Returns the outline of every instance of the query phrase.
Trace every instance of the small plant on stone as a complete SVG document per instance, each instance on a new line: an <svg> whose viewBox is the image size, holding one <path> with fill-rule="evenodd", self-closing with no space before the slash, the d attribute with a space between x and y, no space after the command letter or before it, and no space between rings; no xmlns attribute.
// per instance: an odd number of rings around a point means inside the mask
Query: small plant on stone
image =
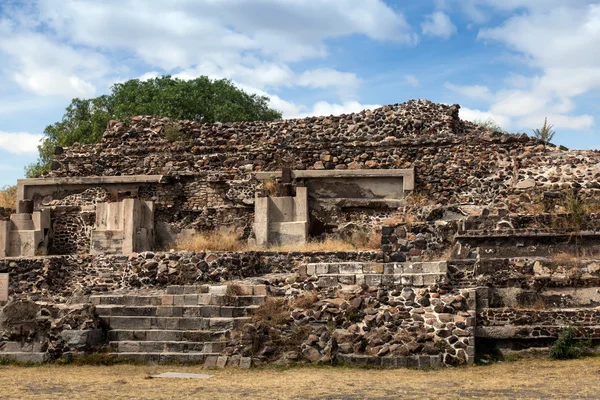
<svg viewBox="0 0 600 400"><path fill-rule="evenodd" d="M556 132L552 130L553 126L554 125L548 125L547 120L547 118L545 118L544 123L541 129L533 129L534 136L539 139L547 143L551 142Z"/></svg>
<svg viewBox="0 0 600 400"><path fill-rule="evenodd" d="M274 197L278 196L280 194L279 185L279 184L275 178L271 177L269 177L263 181L263 185L264 189L268 191L269 195L269 196Z"/></svg>
<svg viewBox="0 0 600 400"><path fill-rule="evenodd" d="M589 345L588 341L577 340L575 337L576 332L573 327L567 327L562 332L551 348L549 354L551 359L559 360L574 359L581 358L589 352L590 345Z"/></svg>
<svg viewBox="0 0 600 400"><path fill-rule="evenodd" d="M180 125L176 123L172 123L170 124L169 124L164 127L164 131L166 139L170 142L174 142L182 140L182 135L180 131L181 129Z"/></svg>
<svg viewBox="0 0 600 400"><path fill-rule="evenodd" d="M229 306L234 306L236 302L236 298L241 295L243 291L240 285L234 284L229 284L228 286L227 284L226 292L224 296L223 301L224 305Z"/></svg>
<svg viewBox="0 0 600 400"><path fill-rule="evenodd" d="M286 323L290 317L290 313L288 310L285 300L281 299L277 299L269 297L266 300L264 304L257 308L253 314L253 318L257 321L259 321L271 326L278 326Z"/></svg>
<svg viewBox="0 0 600 400"><path fill-rule="evenodd" d="M488 129L492 130L496 132L500 132L504 133L506 132L495 120L490 117L491 118L489 118L485 120L480 120L482 119L471 121L475 124L486 129Z"/></svg>
<svg viewBox="0 0 600 400"><path fill-rule="evenodd" d="M566 211L569 216L569 221L573 228L577 230L581 230L585 221L585 217L588 211L588 206L585 200L581 199L574 193L569 193L565 199L564 207Z"/></svg>

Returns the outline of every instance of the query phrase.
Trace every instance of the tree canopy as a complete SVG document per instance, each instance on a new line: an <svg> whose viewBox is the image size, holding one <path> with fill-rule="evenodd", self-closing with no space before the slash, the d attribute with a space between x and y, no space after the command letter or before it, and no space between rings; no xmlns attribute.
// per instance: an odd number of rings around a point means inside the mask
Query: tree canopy
<svg viewBox="0 0 600 400"><path fill-rule="evenodd" d="M90 99L75 98L67 108L62 120L46 127L44 131L45 137L38 147L39 157L37 162L26 167L26 173L28 177L38 176L48 171L57 147L66 147L76 142L84 144L96 143L100 141L109 121L114 120L126 121L130 117L138 115L151 115L181 120L185 119L201 121L206 123L269 120L281 119L281 113L268 107L268 97L249 94L238 88L230 81L225 79L213 80L205 76L186 81L168 76L163 76L143 81L136 79L112 85L110 94Z"/></svg>

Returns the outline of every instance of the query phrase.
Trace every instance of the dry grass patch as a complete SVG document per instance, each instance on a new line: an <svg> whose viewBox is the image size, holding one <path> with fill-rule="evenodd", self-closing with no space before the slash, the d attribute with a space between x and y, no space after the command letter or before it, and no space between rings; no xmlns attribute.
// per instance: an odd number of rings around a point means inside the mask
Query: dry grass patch
<svg viewBox="0 0 600 400"><path fill-rule="evenodd" d="M294 300L293 304L294 308L305 309L309 308L315 303L319 300L317 293L313 292L308 292L310 293L305 293Z"/></svg>
<svg viewBox="0 0 600 400"><path fill-rule="evenodd" d="M209 232L207 233L198 233L178 241L175 246L175 250L184 251L243 251L248 250L248 245L238 239L236 235L231 233L215 232Z"/></svg>
<svg viewBox="0 0 600 400"><path fill-rule="evenodd" d="M406 213L406 214L399 215L395 215L391 217L384 220L383 223L385 225L399 225L403 224L410 225L414 224L418 219L414 214L410 213Z"/></svg>
<svg viewBox="0 0 600 400"><path fill-rule="evenodd" d="M482 366L443 369L434 371L421 371L404 369L390 370L372 370L353 368L309 367L287 369L283 368L206 370L198 366L141 366L137 365L97 366L54 366L22 367L8 366L0 367L0 384L6 399L165 399L319 399L328 398L367 399L417 399L430 398L453 399L515 399L566 398L597 399L600 386L600 358L593 357L579 360L553 361L545 359L525 359L520 361ZM206 380L180 379L149 379L150 375L168 372L207 373L214 376Z"/></svg>
<svg viewBox="0 0 600 400"><path fill-rule="evenodd" d="M268 297L265 302L254 311L253 315L254 321L261 322L274 326L282 325L286 323L290 317L290 313L287 306L287 302L283 299Z"/></svg>

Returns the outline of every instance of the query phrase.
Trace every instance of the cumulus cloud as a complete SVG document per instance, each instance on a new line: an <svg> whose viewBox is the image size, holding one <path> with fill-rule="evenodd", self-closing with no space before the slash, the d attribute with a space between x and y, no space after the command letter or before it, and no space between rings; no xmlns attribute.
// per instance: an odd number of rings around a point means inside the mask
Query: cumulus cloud
<svg viewBox="0 0 600 400"><path fill-rule="evenodd" d="M186 79L202 75L218 78L228 78L261 89L296 86L303 86L313 89L334 88L345 98L351 97L360 80L355 74L327 68L293 71L297 62L329 56L328 40L351 35L361 35L375 41L387 41L410 45L417 40L403 14L380 0L268 0L256 1L234 0L223 2L211 0L178 0L174 2L141 2L137 0L124 0L118 3L87 0L64 0L58 8L54 0L40 0L28 6L27 12L11 12L0 15L0 55L6 55L5 72L20 86L36 94L87 97L95 95L97 87L105 87L132 74L127 65L144 65L148 71L167 73ZM142 75L143 80L155 76L153 72ZM120 58L129 62L122 65Z"/></svg>
<svg viewBox="0 0 600 400"><path fill-rule="evenodd" d="M512 124L522 126L539 126L546 116L557 128L586 129L594 125L594 118L589 115L571 115L576 109L576 97L600 89L600 61L596 48L600 40L600 5L597 1L581 0L469 0L464 3L480 11L499 10L512 13L501 25L481 29L478 35L479 41L499 43L512 51L512 60L518 59L539 72L533 75L511 74L505 79L506 87L493 93L487 87L478 85L460 86L447 83L445 87L465 96L490 103L488 114L510 119ZM517 9L527 11L514 13Z"/></svg>
<svg viewBox="0 0 600 400"><path fill-rule="evenodd" d="M324 101L319 102L315 103L310 112L305 115L325 116L332 115L338 115L359 112L363 110L370 109L374 109L382 106L381 105L373 104L362 104L356 101L351 101L345 102L341 104L334 104Z"/></svg>
<svg viewBox="0 0 600 400"><path fill-rule="evenodd" d="M407 75L404 75L404 82L413 87L419 87L420 85L420 83L418 79L415 75L410 74L405 74Z"/></svg>
<svg viewBox="0 0 600 400"><path fill-rule="evenodd" d="M441 11L435 11L434 13L430 14L425 17L425 21L421 24L422 32L425 35L439 37L446 39L449 39L453 34L457 32L457 27L453 24L448 15Z"/></svg>
<svg viewBox="0 0 600 400"><path fill-rule="evenodd" d="M462 107L459 111L459 115L461 119L469 121L485 121L489 119L493 120L500 126L504 129L509 130L512 124L511 119L505 116L493 113L486 111L482 111L477 109L473 109Z"/></svg>
<svg viewBox="0 0 600 400"><path fill-rule="evenodd" d="M31 153L36 153L40 141L43 137L43 135L22 132L12 133L0 131L0 149L1 149L10 153L18 154Z"/></svg>
<svg viewBox="0 0 600 400"><path fill-rule="evenodd" d="M467 86L460 85L456 85L449 82L446 82L444 86L448 89L452 91L470 98L482 100L488 100L492 99L492 94L489 88L485 86L477 85L465 85Z"/></svg>

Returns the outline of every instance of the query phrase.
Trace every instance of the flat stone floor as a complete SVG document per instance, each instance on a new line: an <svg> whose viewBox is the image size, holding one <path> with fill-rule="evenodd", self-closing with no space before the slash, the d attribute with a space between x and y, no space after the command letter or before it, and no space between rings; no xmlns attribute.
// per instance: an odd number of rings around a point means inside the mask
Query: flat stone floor
<svg viewBox="0 0 600 400"><path fill-rule="evenodd" d="M532 359L481 366L426 371L404 370L374 370L338 367L299 367L287 369L265 368L247 370L231 369L206 371L199 367L132 365L100 366L36 366L32 367L0 366L0 395L7 399L269 399L413 399L518 398L525 399L558 398L597 399L600 395L600 356L574 361L551 361L544 359ZM165 372L207 373L213 376L209 379L153 379L152 376Z"/></svg>

